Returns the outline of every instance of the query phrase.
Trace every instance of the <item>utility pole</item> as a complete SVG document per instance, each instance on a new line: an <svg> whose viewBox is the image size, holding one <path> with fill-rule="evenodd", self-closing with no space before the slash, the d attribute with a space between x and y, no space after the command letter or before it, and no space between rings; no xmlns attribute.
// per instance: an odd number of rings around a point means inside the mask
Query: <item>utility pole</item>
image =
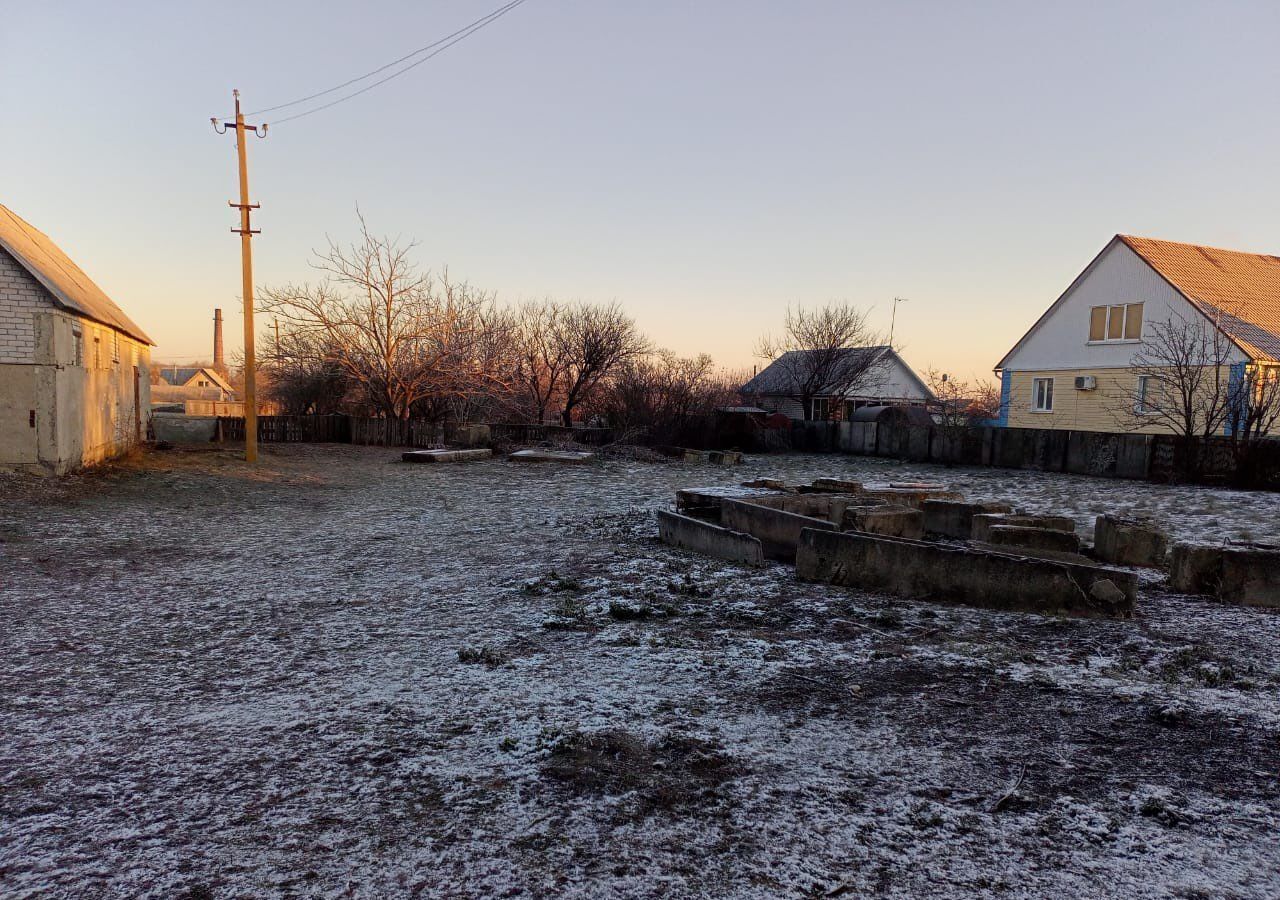
<svg viewBox="0 0 1280 900"><path fill-rule="evenodd" d="M223 134L234 127L238 160L239 184L239 203L229 201L229 206L240 209L240 227L230 229L241 236L242 266L242 291L244 314L244 362L245 460L250 463L257 462L257 431L254 308L251 237L261 232L250 227L250 210L260 208L260 204L250 204L249 197L246 145L246 131L252 131L259 139L266 136L267 126L246 125L241 111L239 90L233 90L235 109L235 123L223 122L220 129L217 117L211 120L216 131Z"/></svg>
<svg viewBox="0 0 1280 900"><path fill-rule="evenodd" d="M908 302L908 298L895 297L893 300L891 319L891 328L889 338L889 344L892 349L893 346L893 340L896 321L896 310L899 303L904 302Z"/></svg>

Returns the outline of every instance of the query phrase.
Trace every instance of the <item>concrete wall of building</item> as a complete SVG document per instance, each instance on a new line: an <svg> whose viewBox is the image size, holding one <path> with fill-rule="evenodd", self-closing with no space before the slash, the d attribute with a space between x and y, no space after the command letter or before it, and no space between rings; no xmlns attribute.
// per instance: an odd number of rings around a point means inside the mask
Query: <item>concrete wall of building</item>
<svg viewBox="0 0 1280 900"><path fill-rule="evenodd" d="M0 253L0 380L0 467L29 471L63 473L128 451L145 439L150 406L150 347L111 328L69 313L57 307L41 285L5 253Z"/></svg>

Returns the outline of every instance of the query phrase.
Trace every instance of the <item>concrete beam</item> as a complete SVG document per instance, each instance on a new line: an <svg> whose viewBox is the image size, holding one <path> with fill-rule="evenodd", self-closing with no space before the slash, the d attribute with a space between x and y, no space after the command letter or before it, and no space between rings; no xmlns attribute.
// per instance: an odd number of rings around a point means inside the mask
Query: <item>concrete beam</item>
<svg viewBox="0 0 1280 900"><path fill-rule="evenodd" d="M1055 529L1015 525L997 525L987 529L986 542L996 546L1065 553L1079 553L1081 548L1079 539L1073 531L1069 532Z"/></svg>
<svg viewBox="0 0 1280 900"><path fill-rule="evenodd" d="M402 453L402 461L412 463L450 463L472 461L492 458L492 449L445 450L443 449L429 450L408 451Z"/></svg>
<svg viewBox="0 0 1280 900"><path fill-rule="evenodd" d="M721 504L721 525L728 529L749 534L760 540L766 557L788 562L794 561L802 530L806 529L835 530L835 524L829 521L793 513L746 501L726 499Z"/></svg>
<svg viewBox="0 0 1280 900"><path fill-rule="evenodd" d="M1075 533L1076 522L1069 517L1061 516L990 513L986 513L973 516L971 539L977 541L988 541L989 529L994 526L1020 526L1054 530Z"/></svg>
<svg viewBox="0 0 1280 900"><path fill-rule="evenodd" d="M959 540L969 540L973 532L973 519L979 515L994 513L1011 513L1011 507L1004 503L986 502L973 503L939 499L926 499L922 504L925 520L924 528L927 534Z"/></svg>
<svg viewBox="0 0 1280 900"><path fill-rule="evenodd" d="M761 566L765 563L761 540L750 535L738 532L694 518L661 509L657 514L660 540L664 543L686 550L750 566Z"/></svg>
<svg viewBox="0 0 1280 900"><path fill-rule="evenodd" d="M1144 567L1159 568L1164 567L1168 541L1165 533L1147 522L1108 515L1097 516L1095 524L1095 553L1100 560L1111 564Z"/></svg>
<svg viewBox="0 0 1280 900"><path fill-rule="evenodd" d="M1085 564L1045 560L955 546L856 533L837 533L816 529L804 529L797 552L797 576L803 579L892 594L902 597L940 601L994 609L1096 617L1131 617L1136 595L1136 576L1131 572Z"/></svg>
<svg viewBox="0 0 1280 900"><path fill-rule="evenodd" d="M596 453L583 451L568 451L527 449L514 452L508 455L509 460L519 462L539 463L543 462L567 464L586 464L592 462L596 457Z"/></svg>

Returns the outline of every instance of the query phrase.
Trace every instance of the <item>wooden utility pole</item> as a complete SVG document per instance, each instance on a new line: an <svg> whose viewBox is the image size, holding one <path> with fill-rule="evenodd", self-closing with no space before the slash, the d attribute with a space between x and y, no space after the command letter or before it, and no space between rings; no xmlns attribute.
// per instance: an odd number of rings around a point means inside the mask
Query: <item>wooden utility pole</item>
<svg viewBox="0 0 1280 900"><path fill-rule="evenodd" d="M233 90L235 109L235 123L223 122L221 129L216 118L212 120L215 129L222 133L234 128L237 148L239 181L239 203L229 200L229 206L240 209L240 227L230 229L241 236L242 266L242 291L244 315L244 364L245 460L250 463L257 462L257 425L255 340L251 237L261 232L250 227L250 210L260 208L260 204L250 204L249 199L246 140L246 131L251 131L260 138L266 137L267 126L246 125L241 109L239 91Z"/></svg>

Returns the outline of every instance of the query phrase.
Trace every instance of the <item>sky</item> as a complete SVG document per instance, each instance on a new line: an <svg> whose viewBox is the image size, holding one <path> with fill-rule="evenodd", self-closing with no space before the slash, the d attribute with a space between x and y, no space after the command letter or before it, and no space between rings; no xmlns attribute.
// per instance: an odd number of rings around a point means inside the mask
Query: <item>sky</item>
<svg viewBox="0 0 1280 900"><path fill-rule="evenodd" d="M888 331L893 297L901 297L894 336L909 363L964 378L987 377L994 364L1117 231L1259 252L1280 252L1280 123L1274 94L1280 81L1280 3L878 3L745 0L529 0L502 19L401 77L333 108L277 126L248 145L255 228L255 283L265 285L315 277L306 263L313 248L355 236L357 206L375 232L416 240L419 263L516 301L546 297L620 303L656 343L686 356L706 352L728 368L748 369L760 334L778 329L788 306L842 301L869 308L873 325ZM389 2L1 2L5 8L0 41L0 201L52 237L155 341L158 361L210 358L212 308L225 309L228 350L239 349L239 246L229 201L237 191L234 140L214 132L208 119L231 114L231 88L240 88L248 111L287 102L356 77L456 30L501 5L501 0ZM256 118L269 123L307 105Z"/></svg>

